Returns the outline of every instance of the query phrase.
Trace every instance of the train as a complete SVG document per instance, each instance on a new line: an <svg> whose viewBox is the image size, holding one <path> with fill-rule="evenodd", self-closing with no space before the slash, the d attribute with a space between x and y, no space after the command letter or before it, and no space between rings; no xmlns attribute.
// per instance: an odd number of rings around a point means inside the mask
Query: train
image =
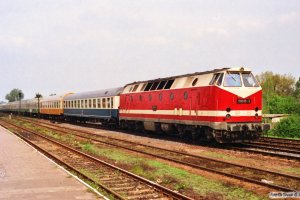
<svg viewBox="0 0 300 200"><path fill-rule="evenodd" d="M144 81L133 82L120 87L87 92L68 93L46 97L37 100L36 98L14 102L6 103L0 105L0 111L11 113L16 112L28 115L70 121L76 121L85 123L89 122L100 123L104 126L117 127L121 129L126 129L138 131L149 131L163 134L168 133L203 141L215 141L219 143L237 143L255 140L259 138L262 132L270 129L270 125L262 122L262 89L258 82L255 78L250 69L242 67L235 68L223 68L207 71L162 78Z"/></svg>

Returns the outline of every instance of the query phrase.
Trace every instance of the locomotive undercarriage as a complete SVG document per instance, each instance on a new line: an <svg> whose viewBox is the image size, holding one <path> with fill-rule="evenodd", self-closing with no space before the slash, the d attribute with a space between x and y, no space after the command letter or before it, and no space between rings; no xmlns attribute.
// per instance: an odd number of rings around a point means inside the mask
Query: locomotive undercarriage
<svg viewBox="0 0 300 200"><path fill-rule="evenodd" d="M122 120L119 126L123 129L126 129L140 131L149 131L158 133L162 133L176 134L183 138L188 138L194 141L215 141L219 143L238 143L256 140L259 139L261 133L263 129L267 130L267 128L258 123L234 124L229 124L226 130L214 129L208 126L193 125L173 124L169 123L153 122L148 122L128 120Z"/></svg>

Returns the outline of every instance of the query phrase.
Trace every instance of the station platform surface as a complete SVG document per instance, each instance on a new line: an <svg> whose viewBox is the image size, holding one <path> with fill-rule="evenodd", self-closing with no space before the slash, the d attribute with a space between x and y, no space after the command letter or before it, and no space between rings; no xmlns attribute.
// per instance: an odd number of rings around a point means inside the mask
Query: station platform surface
<svg viewBox="0 0 300 200"><path fill-rule="evenodd" d="M82 199L86 200L99 199L103 199L103 198L89 190L85 185L62 169L54 163L16 136L0 126L0 200L7 199L51 199Z"/></svg>

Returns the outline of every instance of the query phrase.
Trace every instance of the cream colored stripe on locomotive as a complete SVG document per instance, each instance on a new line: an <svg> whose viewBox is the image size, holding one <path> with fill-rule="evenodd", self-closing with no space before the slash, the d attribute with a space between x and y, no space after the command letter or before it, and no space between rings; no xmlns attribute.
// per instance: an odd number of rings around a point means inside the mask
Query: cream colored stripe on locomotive
<svg viewBox="0 0 300 200"><path fill-rule="evenodd" d="M199 111L189 110L176 109L172 110L155 110L157 111L149 110L127 110L123 109L119 111L121 112L119 113L126 114L146 114L165 115L175 115L194 116L203 116L216 117L225 116L228 114L230 114L232 116L253 116L257 113L260 116L262 115L262 111L260 110L257 112L256 112L253 110L237 110L229 112L229 113L225 111L217 111L197 110Z"/></svg>

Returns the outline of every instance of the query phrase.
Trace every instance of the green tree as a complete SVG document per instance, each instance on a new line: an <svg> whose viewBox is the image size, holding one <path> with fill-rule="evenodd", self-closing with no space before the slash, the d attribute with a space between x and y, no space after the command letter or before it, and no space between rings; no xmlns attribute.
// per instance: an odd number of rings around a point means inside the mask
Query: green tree
<svg viewBox="0 0 300 200"><path fill-rule="evenodd" d="M289 96L294 94L295 86L295 78L291 75L285 75L287 74L282 75L278 74L274 74L273 72L268 71L263 73L255 77L260 81L262 87L265 94L268 95L276 94L282 96Z"/></svg>
<svg viewBox="0 0 300 200"><path fill-rule="evenodd" d="M22 90L16 88L12 90L11 91L9 94L7 94L5 98L10 102L16 101L20 100L24 98L24 92L23 94Z"/></svg>

